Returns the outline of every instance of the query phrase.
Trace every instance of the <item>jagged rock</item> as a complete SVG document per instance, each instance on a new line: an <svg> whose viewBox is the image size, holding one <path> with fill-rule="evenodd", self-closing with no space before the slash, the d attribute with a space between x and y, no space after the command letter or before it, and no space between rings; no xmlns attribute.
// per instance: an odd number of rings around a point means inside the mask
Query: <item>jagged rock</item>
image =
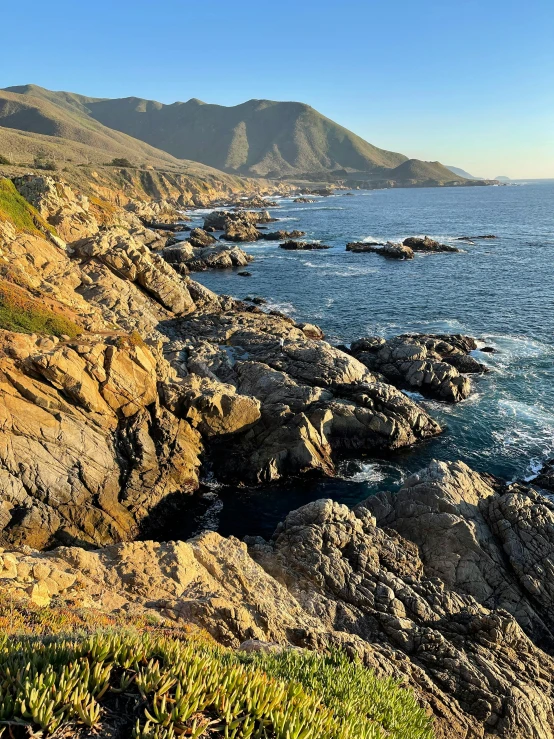
<svg viewBox="0 0 554 739"><path fill-rule="evenodd" d="M293 198L293 202L298 203L309 203L316 202L316 199L312 198L303 197L299 197L294 199Z"/></svg>
<svg viewBox="0 0 554 739"><path fill-rule="evenodd" d="M545 463L540 472L532 481L534 485L551 492L554 492L554 460L550 460Z"/></svg>
<svg viewBox="0 0 554 739"><path fill-rule="evenodd" d="M69 542L104 544L137 536L139 525L156 505L172 494L189 492L198 485L200 437L186 421L177 419L167 411L156 410L158 376L167 379L167 368L147 348L122 342L119 346L100 340L80 339L70 344L54 345L29 337L26 347L12 341L10 355L0 356L0 429L0 543L26 544L39 548Z"/></svg>
<svg viewBox="0 0 554 739"><path fill-rule="evenodd" d="M548 646L552 574L543 566L550 561L553 542L552 505L522 488L501 488L461 463L435 463L409 480L400 492L375 495L352 510L331 500L319 500L290 513L269 542L255 536L244 543L208 531L187 542L158 543L146 541L115 545L92 551L67 546L44 554L28 550L0 555L0 563L9 577L0 580L3 593L21 592L39 585L49 595L51 582L58 600L107 612L158 613L179 623L194 623L207 630L218 642L238 648L245 642L255 642L255 648L343 648L379 674L401 680L433 715L436 739L492 738L509 739L552 739L554 735L553 692L554 660L538 643ZM530 522L538 515L539 534Z"/></svg>
<svg viewBox="0 0 554 739"><path fill-rule="evenodd" d="M409 247L415 252L431 253L436 252L460 252L458 248L437 242L426 235L425 237L410 237L403 240L403 245Z"/></svg>
<svg viewBox="0 0 554 739"><path fill-rule="evenodd" d="M331 246L322 244L318 242L308 242L296 241L291 239L280 244L279 247L283 249L290 250L321 250L330 249Z"/></svg>
<svg viewBox="0 0 554 739"><path fill-rule="evenodd" d="M68 242L94 235L98 232L99 226L94 216L89 211L90 206L88 198L80 193L75 193L67 183L51 176L24 175L13 180L15 186L23 197L34 206L45 219L54 227L61 238Z"/></svg>
<svg viewBox="0 0 554 739"><path fill-rule="evenodd" d="M388 242L382 246L376 246L374 242L351 242L346 245L346 250L355 253L363 253L365 252L376 253L388 258L398 259L402 260L414 258L414 252L410 247L403 244Z"/></svg>
<svg viewBox="0 0 554 739"><path fill-rule="evenodd" d="M271 232L264 233L263 231L260 235L260 239L265 240L280 240L278 241L287 240L298 239L305 235L305 231L296 230L290 231L282 230Z"/></svg>
<svg viewBox="0 0 554 739"><path fill-rule="evenodd" d="M208 233L204 230L200 228L196 228L191 231L188 240L190 244L194 247L202 248L208 246L213 245L216 241L215 237Z"/></svg>
<svg viewBox="0 0 554 739"><path fill-rule="evenodd" d="M191 271L203 271L209 269L227 268L248 265L254 258L238 247L231 247L223 245L207 246L200 248L195 248L185 242L180 244L165 248L162 253L164 259L175 268L180 268L184 266Z"/></svg>
<svg viewBox="0 0 554 739"><path fill-rule="evenodd" d="M165 402L175 415L184 418L206 438L237 433L251 427L260 417L260 402L255 398L242 394L238 394L234 386L217 382L206 377L192 375L181 384L172 386L165 391Z"/></svg>
<svg viewBox="0 0 554 739"><path fill-rule="evenodd" d="M457 402L468 397L471 392L471 382L459 373L484 373L488 368L467 354L478 346L473 339L459 335L405 335L386 340L379 338L365 338L353 343L349 351L371 370L381 374L398 387L416 389L423 394L452 402Z"/></svg>
<svg viewBox="0 0 554 739"><path fill-rule="evenodd" d="M185 285L161 256L151 253L149 249L131 236L124 229L116 227L102 232L93 238L78 241L73 246L75 254L84 259L94 259L105 265L118 276L138 284L150 294L164 307L176 314L186 314L195 310L195 306Z"/></svg>
<svg viewBox="0 0 554 739"><path fill-rule="evenodd" d="M206 216L204 223L204 229L210 228L223 231L225 239L232 241L256 241L260 234L256 227L256 223L262 222L262 214L244 211L231 212L229 211L214 211Z"/></svg>

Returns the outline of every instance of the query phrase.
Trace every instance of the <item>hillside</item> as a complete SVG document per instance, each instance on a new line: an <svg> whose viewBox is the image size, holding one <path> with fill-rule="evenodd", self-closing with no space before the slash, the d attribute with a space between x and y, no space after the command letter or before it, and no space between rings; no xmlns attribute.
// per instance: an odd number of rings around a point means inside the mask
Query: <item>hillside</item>
<svg viewBox="0 0 554 739"><path fill-rule="evenodd" d="M394 180L398 174L403 181L420 180L416 170L421 169L423 181L439 184L466 181L440 165L440 171L427 163L411 160L401 154L377 148L303 103L253 100L231 107L203 103L196 99L169 105L133 97L118 99L92 98L65 92L54 92L32 85L8 88L0 94L0 125L44 135L56 136L98 149L107 146L110 152L126 148L144 160L154 157L173 163L179 160L192 160L228 173L270 178L345 179L358 172L373 180ZM397 168L408 161L412 161L408 173Z"/></svg>
<svg viewBox="0 0 554 739"><path fill-rule="evenodd" d="M410 182L423 184L432 183L446 184L460 182L465 182L465 178L462 178L454 173L439 162L427 162L414 159L409 159L390 171L387 176L396 181L404 183Z"/></svg>
<svg viewBox="0 0 554 739"><path fill-rule="evenodd" d="M446 165L447 169L448 169L455 174L461 177L472 180L478 180L484 178L477 177L469 173L461 168L449 165Z"/></svg>

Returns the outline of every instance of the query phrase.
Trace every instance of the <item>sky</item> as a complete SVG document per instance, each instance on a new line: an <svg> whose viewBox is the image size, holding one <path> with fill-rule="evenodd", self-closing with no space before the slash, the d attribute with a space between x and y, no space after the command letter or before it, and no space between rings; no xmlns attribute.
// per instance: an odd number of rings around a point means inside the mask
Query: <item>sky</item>
<svg viewBox="0 0 554 739"><path fill-rule="evenodd" d="M281 1L277 3L243 1L95 0L93 4L62 0L1 3L2 62L0 66L0 87L31 83L97 97L142 97L167 103L196 97L206 102L232 106L253 98L303 101L375 145L416 158L457 166L481 177L541 178L554 177L554 0L405 0Z"/></svg>

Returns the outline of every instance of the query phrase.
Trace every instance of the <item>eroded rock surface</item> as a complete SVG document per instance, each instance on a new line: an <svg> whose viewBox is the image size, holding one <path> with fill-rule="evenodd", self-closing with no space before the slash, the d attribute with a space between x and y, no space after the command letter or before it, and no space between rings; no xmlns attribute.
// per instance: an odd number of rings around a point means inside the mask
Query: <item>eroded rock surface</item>
<svg viewBox="0 0 554 739"><path fill-rule="evenodd" d="M554 544L553 507L522 487L506 488L458 463L436 463L411 478L397 494L385 493L372 497L352 510L331 500L319 500L290 513L269 542L257 537L245 543L208 532L186 542L120 544L91 552L76 548L62 548L43 554L26 549L0 554L0 580L4 592L16 592L43 604L52 598L107 611L123 608L131 613L159 613L178 622L195 623L208 630L219 642L236 647L249 640L310 649L340 645L382 675L392 675L411 687L433 715L437 739L551 739L554 735L553 695L554 661L551 655L551 572L546 572ZM528 524L533 516L541 522L539 532ZM528 577L539 576L533 593Z"/></svg>
<svg viewBox="0 0 554 739"><path fill-rule="evenodd" d="M489 369L469 354L477 348L477 343L470 337L459 335L427 335L417 334L399 336L388 340L378 337L364 338L352 343L350 350L353 355L371 370L381 374L396 386L419 391L425 396L434 397L451 402L458 402L468 397L471 392L471 383L464 373L484 373Z"/></svg>

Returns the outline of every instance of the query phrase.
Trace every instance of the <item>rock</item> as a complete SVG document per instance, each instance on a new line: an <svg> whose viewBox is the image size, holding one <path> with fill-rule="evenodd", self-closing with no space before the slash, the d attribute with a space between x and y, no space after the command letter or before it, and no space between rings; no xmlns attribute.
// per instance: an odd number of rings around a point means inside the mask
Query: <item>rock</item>
<svg viewBox="0 0 554 739"><path fill-rule="evenodd" d="M302 197L298 197L293 200L293 202L298 203L309 203L316 202L316 199L312 198Z"/></svg>
<svg viewBox="0 0 554 739"><path fill-rule="evenodd" d="M299 230L287 231L283 230L279 230L279 231L263 233L260 234L260 239L265 240L276 240L280 241L287 240L292 240L300 238L305 235L305 232Z"/></svg>
<svg viewBox="0 0 554 739"><path fill-rule="evenodd" d="M248 271L241 271L236 273L239 276L247 277L251 276L252 273Z"/></svg>
<svg viewBox="0 0 554 739"><path fill-rule="evenodd" d="M554 493L554 459L546 462L541 469L538 475L532 479L532 484L544 490Z"/></svg>
<svg viewBox="0 0 554 739"><path fill-rule="evenodd" d="M193 428L197 428L204 437L210 438L223 435L233 434L251 427L260 417L260 402L253 397L237 393L236 387L191 374L186 381L166 391L166 403L173 413L187 420Z"/></svg>
<svg viewBox="0 0 554 739"><path fill-rule="evenodd" d="M392 242L388 242L382 246L376 246L376 242L351 242L346 245L346 250L355 253L371 252L379 254L388 258L399 259L413 259L414 255L413 250L409 247L402 244L396 244Z"/></svg>
<svg viewBox="0 0 554 739"><path fill-rule="evenodd" d="M469 236L465 236L459 237L458 236L456 240L467 241L471 241L481 239L495 239L498 237L497 236L490 234L486 234L488 235Z"/></svg>
<svg viewBox="0 0 554 739"><path fill-rule="evenodd" d="M267 211L263 212L237 211L238 212L222 211L214 211L207 215L204 221L204 229L213 228L224 232L223 236L226 240L235 241L256 241L260 236L260 232L256 229L256 224L275 221Z"/></svg>
<svg viewBox="0 0 554 739"><path fill-rule="evenodd" d="M98 232L99 226L95 218L90 211L89 199L81 193L75 193L69 185L58 178L50 176L24 175L13 180L15 186L22 196L35 207L44 218L55 228L58 235L66 242L70 242L94 235Z"/></svg>
<svg viewBox="0 0 554 739"><path fill-rule="evenodd" d="M200 228L196 228L191 231L188 240L190 244L194 247L200 248L212 245L217 241L211 234Z"/></svg>
<svg viewBox="0 0 554 739"><path fill-rule="evenodd" d="M96 237L78 241L73 245L76 255L85 259L94 259L105 265L118 276L137 283L165 308L176 314L185 314L195 310L195 306L185 285L161 256L151 253L146 246L141 244L122 228L115 227L99 233Z"/></svg>
<svg viewBox="0 0 554 739"><path fill-rule="evenodd" d="M281 249L292 250L321 250L330 249L332 246L325 245L318 242L308 242L296 241L291 239L284 242L279 245Z"/></svg>
<svg viewBox="0 0 554 739"><path fill-rule="evenodd" d="M436 252L460 252L458 248L437 242L426 235L425 237L410 237L403 240L403 245L409 247L415 252L431 253Z"/></svg>
<svg viewBox="0 0 554 739"><path fill-rule="evenodd" d="M352 509L330 500L318 500L290 513L268 541L252 536L246 543L208 531L186 542L132 542L89 551L69 546L45 553L13 553L17 564L32 572L37 561L57 571L76 578L58 598L61 603L93 604L97 612L161 615L179 626L194 623L222 644L246 651L341 648L381 676L394 678L413 691L432 717L437 739L497 736L502 739L553 739L554 721L551 702L554 662L548 651L552 642L552 572L544 566L552 557L554 506L543 497L521 486L504 487L458 463L434 463L408 480L400 491L377 494ZM36 587L35 582L4 580L1 587Z"/></svg>
<svg viewBox="0 0 554 739"><path fill-rule="evenodd" d="M451 402L458 402L468 397L471 392L470 380L459 373L482 373L488 371L487 367L469 356L469 352L477 347L476 342L469 337L458 335L416 335L397 336L386 341L379 337L362 339L352 343L350 352L373 371L378 372L398 387L416 389L426 396L434 397Z"/></svg>

